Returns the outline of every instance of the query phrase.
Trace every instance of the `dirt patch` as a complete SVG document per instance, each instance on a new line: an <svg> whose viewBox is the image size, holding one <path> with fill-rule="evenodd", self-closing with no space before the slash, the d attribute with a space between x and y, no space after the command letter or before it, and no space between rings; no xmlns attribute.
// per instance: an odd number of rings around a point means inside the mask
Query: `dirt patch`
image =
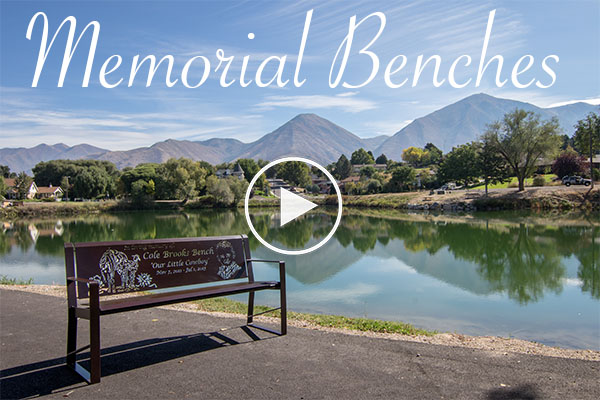
<svg viewBox="0 0 600 400"><path fill-rule="evenodd" d="M368 337L425 343L439 345L463 347L484 350L495 356L506 357L517 354L526 354L586 360L591 361L600 361L600 351L590 350L577 350L546 346L542 344L518 339L489 336L471 336L453 333L442 333L431 336L411 336L407 335L354 331L344 329L328 328L311 324L305 321L290 321L289 325L294 327L341 333ZM26 291L40 294L66 298L66 286L52 285L0 285L0 289ZM168 309L205 314L228 318L240 318L240 315L220 312L210 312L200 311L194 303L182 303L163 307ZM279 319L266 317L259 317L255 319L276 323Z"/></svg>

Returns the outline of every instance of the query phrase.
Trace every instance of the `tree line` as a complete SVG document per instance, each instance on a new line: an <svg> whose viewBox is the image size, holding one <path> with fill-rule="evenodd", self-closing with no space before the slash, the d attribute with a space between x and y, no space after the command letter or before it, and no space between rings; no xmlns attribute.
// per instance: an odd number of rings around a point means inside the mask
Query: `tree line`
<svg viewBox="0 0 600 400"><path fill-rule="evenodd" d="M591 171L591 164L583 157L600 151L600 116L596 113L591 113L575 125L573 136L561 135L557 119L542 121L535 113L517 109L505 115L503 119L490 124L478 140L455 147L446 155L432 143L427 143L423 148L409 147L402 152L402 161L394 161L382 154L375 158L372 152L361 148L354 151L349 160L344 154L326 168L340 181L354 175L360 177L344 184L345 192L349 194L362 194L409 191L417 188L436 188L449 181L466 186L482 180L486 186L507 181L510 177L517 177L519 190L524 189L526 179L539 170L540 161L552 160L552 172L560 177L576 174L595 174L594 179L600 179L600 171ZM242 159L213 166L206 162L181 158L159 163L145 163L119 171L112 162L97 160L55 160L38 163L33 169L33 178L23 172L16 174L6 166L0 166L0 174L6 178L14 178L18 194L24 199L31 182L35 181L38 186L60 186L68 198L99 199L120 197L138 203L160 200L188 200L202 198L220 205L236 204L244 197L248 184L268 161L262 160ZM277 177L294 186L303 187L309 192L319 193L320 188L312 183L311 175L324 176L320 170L299 162L287 162L271 168L257 179L255 194L268 194L267 178ZM233 169L238 164L244 173L244 180L234 177L216 178L217 169ZM0 179L0 193L6 193L5 181ZM355 173L357 164L361 169Z"/></svg>

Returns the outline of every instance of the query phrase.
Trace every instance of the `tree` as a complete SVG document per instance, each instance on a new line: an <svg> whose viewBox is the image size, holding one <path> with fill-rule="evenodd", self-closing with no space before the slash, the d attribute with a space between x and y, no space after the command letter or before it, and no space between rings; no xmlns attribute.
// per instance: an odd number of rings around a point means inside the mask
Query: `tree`
<svg viewBox="0 0 600 400"><path fill-rule="evenodd" d="M307 164L299 161L290 161L281 164L277 172L277 176L285 181L291 185L301 187L306 187L312 183L310 176L310 169Z"/></svg>
<svg viewBox="0 0 600 400"><path fill-rule="evenodd" d="M15 186L17 191L17 195L19 199L24 199L26 198L32 183L33 183L33 179L24 172L20 172L15 179Z"/></svg>
<svg viewBox="0 0 600 400"><path fill-rule="evenodd" d="M579 174L584 171L586 164L584 159L575 152L563 151L552 164L552 172L558 176L559 178L563 178L564 176L575 175Z"/></svg>
<svg viewBox="0 0 600 400"><path fill-rule="evenodd" d="M376 164L387 164L388 160L388 159L385 154L381 153L383 154L379 155L375 161Z"/></svg>
<svg viewBox="0 0 600 400"><path fill-rule="evenodd" d="M510 179L510 170L504 159L493 147L486 143L479 144L479 150L477 160L478 168L480 175L484 180L485 186L485 194L488 195L488 185L491 184L503 183Z"/></svg>
<svg viewBox="0 0 600 400"><path fill-rule="evenodd" d="M249 183L260 169L259 165L252 159L238 159L237 162L243 170L245 179Z"/></svg>
<svg viewBox="0 0 600 400"><path fill-rule="evenodd" d="M334 176L335 174L336 178L341 180L346 178L349 177L352 172L352 166L350 162L343 153L338 160L335 165L334 172Z"/></svg>
<svg viewBox="0 0 600 400"><path fill-rule="evenodd" d="M107 161L91 160L53 160L39 163L33 168L34 177L36 184L40 186L45 186L62 184L65 177L68 176L72 185L72 193L69 193L69 197L79 197L90 198L90 194L89 189L96 193L93 197L100 195L112 197L117 193L117 185L120 174L115 165ZM84 184L82 179L79 180L79 185L75 186L75 181L78 175L86 171L86 178L91 181ZM86 193L79 193L77 188L85 188Z"/></svg>
<svg viewBox="0 0 600 400"><path fill-rule="evenodd" d="M9 178L10 176L10 167L5 165L0 165L0 177Z"/></svg>
<svg viewBox="0 0 600 400"><path fill-rule="evenodd" d="M443 152L432 143L427 143L423 149L428 153L424 155L423 164L424 166L433 165L438 165L442 160L443 156Z"/></svg>
<svg viewBox="0 0 600 400"><path fill-rule="evenodd" d="M72 184L71 186L69 179L71 178L68 176L63 176L60 182L60 186L61 188L64 192L66 194L65 199L69 200L69 189L70 191Z"/></svg>
<svg viewBox="0 0 600 400"><path fill-rule="evenodd" d="M387 184L387 191L392 192L398 192L406 190L410 188L415 180L416 174L414 168L407 166L401 166L393 169L392 172L392 176Z"/></svg>
<svg viewBox="0 0 600 400"><path fill-rule="evenodd" d="M156 173L164 178L164 183L161 187L159 193L160 198L188 200L205 191L206 187L205 181L210 171L201 167L199 163L185 158L176 159L172 158L165 163L160 165Z"/></svg>
<svg viewBox="0 0 600 400"><path fill-rule="evenodd" d="M0 199L4 199L7 193L8 187L7 187L5 182L4 177L0 176Z"/></svg>
<svg viewBox="0 0 600 400"><path fill-rule="evenodd" d="M476 178L480 176L479 165L477 159L478 157L476 144L471 143L452 148L451 152L446 155L438 170L438 175L441 181L445 182L449 182L453 181L465 185L465 186L475 181Z"/></svg>
<svg viewBox="0 0 600 400"><path fill-rule="evenodd" d="M600 152L600 116L597 114L592 112L583 119L577 122L575 127L576 129L573 139L576 147L582 154L586 152L586 149L589 152L590 174L592 181L592 189L593 187L594 178L593 167L593 152Z"/></svg>
<svg viewBox="0 0 600 400"><path fill-rule="evenodd" d="M422 162L424 157L426 156L426 152L422 149L417 147L412 146L403 150L402 155L402 160L414 167L420 166Z"/></svg>
<svg viewBox="0 0 600 400"><path fill-rule="evenodd" d="M555 154L560 144L559 127L558 120L554 118L548 121L540 121L540 115L520 109L506 114L502 120L491 124L483 136L483 142L502 155L519 182L519 191L524 191L525 179L535 171L537 161L544 157L549 158Z"/></svg>
<svg viewBox="0 0 600 400"><path fill-rule="evenodd" d="M216 203L222 205L226 206L230 206L235 200L235 196L225 179L218 179L216 176L212 175L207 178L206 182L207 186L207 191L214 199Z"/></svg>
<svg viewBox="0 0 600 400"><path fill-rule="evenodd" d="M370 178L374 176L377 171L373 166L369 165L367 165L360 170L360 174L361 178Z"/></svg>
<svg viewBox="0 0 600 400"><path fill-rule="evenodd" d="M368 152L363 148L360 148L352 153L351 159L350 161L352 165L363 164L374 164L375 162L372 153Z"/></svg>
<svg viewBox="0 0 600 400"><path fill-rule="evenodd" d="M382 185L380 181L376 179L370 179L366 187L366 191L368 194L372 194L379 193L382 189Z"/></svg>

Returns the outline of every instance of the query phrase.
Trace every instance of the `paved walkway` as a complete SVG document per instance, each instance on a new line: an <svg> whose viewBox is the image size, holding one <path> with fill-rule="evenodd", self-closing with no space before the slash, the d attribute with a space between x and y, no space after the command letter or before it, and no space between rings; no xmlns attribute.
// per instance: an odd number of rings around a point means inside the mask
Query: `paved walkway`
<svg viewBox="0 0 600 400"><path fill-rule="evenodd" d="M18 398L45 395L55 398L89 399L94 398L132 399L137 398L163 399L168 398L227 399L408 398L422 399L437 398L531 399L538 398L600 398L599 378L600 363L596 362L517 354L495 356L486 351L380 339L294 328L285 337L275 337L265 333L241 329L242 319L221 318L200 314L160 309L151 309L102 317L102 382L96 385L86 385L64 365L66 326L66 299L16 291L0 290L0 398Z"/></svg>

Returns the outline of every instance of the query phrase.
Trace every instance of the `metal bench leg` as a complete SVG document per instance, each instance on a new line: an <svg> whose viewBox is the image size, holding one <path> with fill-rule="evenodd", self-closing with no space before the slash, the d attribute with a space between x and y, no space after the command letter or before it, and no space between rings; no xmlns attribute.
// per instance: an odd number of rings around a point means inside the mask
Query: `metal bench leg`
<svg viewBox="0 0 600 400"><path fill-rule="evenodd" d="M285 265L284 261L279 263L280 271L280 303L281 311L281 326L280 335L286 335L287 331L287 309L286 292Z"/></svg>
<svg viewBox="0 0 600 400"><path fill-rule="evenodd" d="M76 315L76 308L69 308L68 311L67 341L67 349L66 362L69 367L75 368L76 358L77 329L78 319Z"/></svg>
<svg viewBox="0 0 600 400"><path fill-rule="evenodd" d="M91 288L90 305L90 383L99 383L101 378L101 362L100 339L100 317L98 301L98 286Z"/></svg>
<svg viewBox="0 0 600 400"><path fill-rule="evenodd" d="M248 304L247 324L251 324L253 322L254 306L254 300L255 294L254 290L249 292L248 303Z"/></svg>

